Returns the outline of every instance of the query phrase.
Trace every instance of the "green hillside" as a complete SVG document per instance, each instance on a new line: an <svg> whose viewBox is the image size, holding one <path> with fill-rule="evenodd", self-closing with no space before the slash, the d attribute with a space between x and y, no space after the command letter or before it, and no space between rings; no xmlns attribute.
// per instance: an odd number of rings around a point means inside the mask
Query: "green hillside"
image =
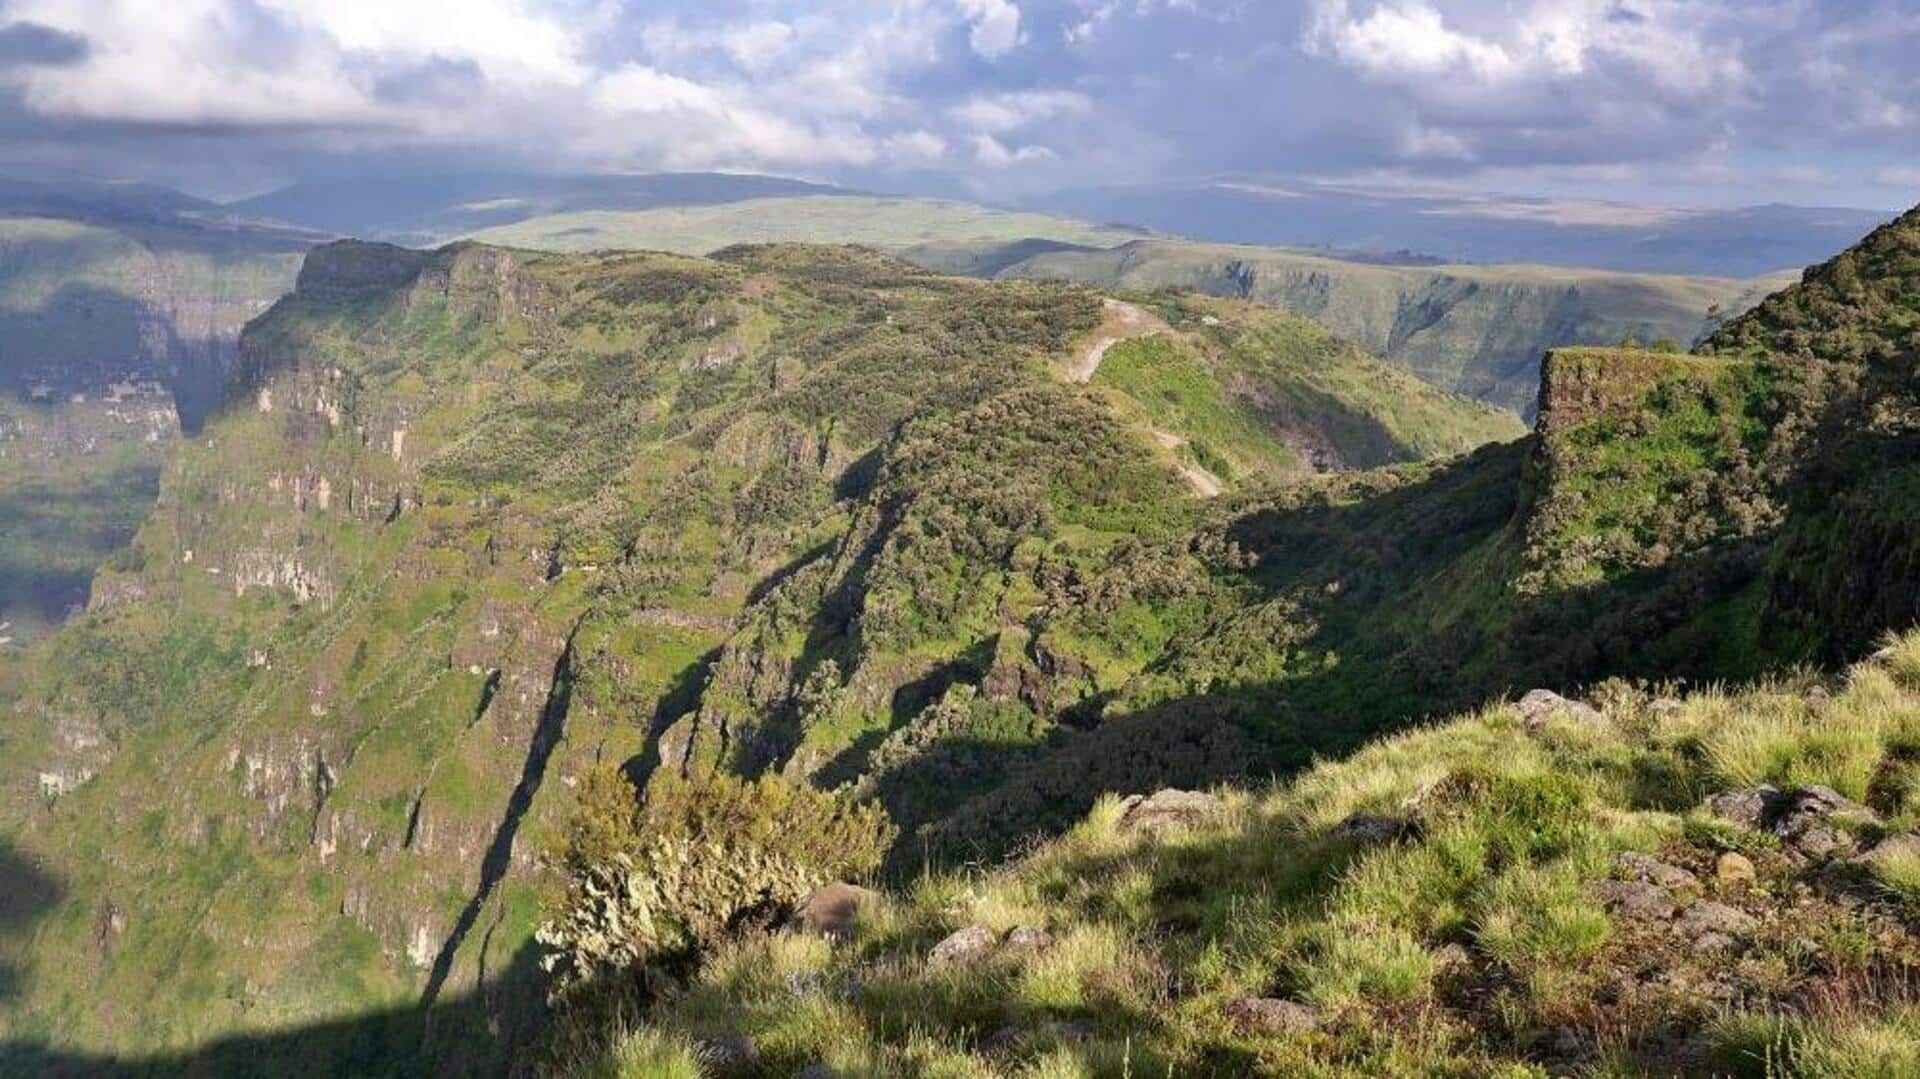
<svg viewBox="0 0 1920 1079"><path fill-rule="evenodd" d="M1749 280L1578 270L1540 266L1398 266L1359 262L1281 249L1142 239L1110 250L1051 250L997 267L998 276L1060 278L1111 288L1183 287L1271 304L1312 319L1376 355L1402 365L1430 383L1530 415L1534 406L1539 356L1549 348L1577 345L1615 345L1631 338L1645 344L1671 340L1684 348L1713 327L1710 310L1731 316L1792 279L1783 275Z"/></svg>
<svg viewBox="0 0 1920 1079"><path fill-rule="evenodd" d="M670 206L640 210L588 210L550 214L476 232L471 238L482 242L551 251L652 250L701 255L737 243L854 243L895 250L930 244L1001 244L1035 239L1105 247L1137 239L1139 232L1037 213L997 210L972 204L940 200L840 195L818 195L751 199L715 205Z"/></svg>
<svg viewBox="0 0 1920 1079"><path fill-rule="evenodd" d="M1308 318L1430 383L1530 417L1535 405L1539 356L1550 347L1668 342L1684 347L1793 278L1785 274L1750 280L1569 269L1544 266L1401 266L1284 249L1196 243L1050 216L945 201L821 195L765 198L713 205L551 214L473 233L481 241L548 251L657 250L700 255L737 242L856 242L895 252L931 270L988 277L1064 279L1103 288L1148 291L1172 287L1271 305Z"/></svg>
<svg viewBox="0 0 1920 1079"><path fill-rule="evenodd" d="M1193 298L1105 297L1078 286L948 279L857 248L739 247L707 260L670 255L552 256L463 244L432 253L344 242L309 254L294 293L246 329L234 373L235 397L166 467L156 510L95 583L93 609L24 657L0 706L0 844L49 882L44 906L0 923L0 958L16 991L0 1001L0 1029L18 1054L183 1053L288 1033L278 1052L384 1073L418 1066L418 1008L429 1004L444 1066L492 1057L540 1018L530 933L561 887L544 854L558 847L586 774L605 765L853 777L872 755L911 763L906 746L940 716L1007 740L1008 762L1055 737L1098 684L1124 678L1189 622L1187 606L1121 612L1130 641L1089 625L1023 648L1017 635L1113 567L1154 553L1230 500L1328 468L1405 462L1520 433L1513 417L1423 386L1290 316L1249 305ZM929 817L994 786L994 759L947 784L909 768L887 780ZM1031 706L997 692L970 712L964 694L997 662L1015 679L1046 649L1060 649L1059 686L1033 681Z"/></svg>
<svg viewBox="0 0 1920 1079"><path fill-rule="evenodd" d="M649 1054L731 1056L747 1072L1042 1074L1392 1072L1417 1059L1446 1074L1678 1060L1669 1033L1701 1052L1744 1052L1778 1033L1807 1054L1894 1045L1912 938L1876 864L1817 874L1797 850L1690 818L1704 797L1751 783L1829 784L1849 800L1814 861L1876 848L1910 828L1911 641L1843 681L1814 683L1920 619L1920 415L1910 329L1911 215L1686 355L1639 348L1557 350L1542 365L1535 434L1518 440L1512 416L1429 387L1275 308L1174 290L1107 294L1064 282L947 278L860 247L740 246L699 257L329 244L308 256L295 292L245 332L230 406L167 468L157 509L94 586L108 600L0 672L0 853L36 885L0 925L6 1061L30 1069L244 1072L257 1061L397 1075L539 1063L648 1075ZM1720 847L1745 853L1759 889L1706 884L1708 932L1743 963L1732 990L1686 954L1597 1013L1594 982L1651 946L1589 887L1634 849L1707 880ZM1119 796L1298 777L1293 788L1237 796L1186 857L1112 833ZM764 934L829 880L870 876L901 893L872 935L835 947ZM924 948L973 919L985 924L944 956L1029 924L1030 957L929 968ZM1497 703L1532 688L1591 688L1607 714L1516 717ZM1767 680L1751 695L1666 702L1662 683ZM1860 1004L1845 1020L1793 1009L1800 994L1834 992ZM1438 715L1485 714L1410 742L1361 748ZM1866 879L1866 907L1833 888Z"/></svg>
<svg viewBox="0 0 1920 1079"><path fill-rule="evenodd" d="M1908 1075L1920 1064L1920 1017L1904 987L1920 968L1920 811L1907 752L1920 730L1920 635L1909 635L1845 675L1673 697L1614 682L1595 706L1532 696L1379 742L1270 788L1105 797L1062 837L999 869L926 875L896 892L855 894L828 938L819 922L727 939L636 1019L581 1003L564 1020L545 1059L557 1074L696 1077L733 1067L742 1074L1025 1076L1798 1076L1827 1079Z"/></svg>
<svg viewBox="0 0 1920 1079"><path fill-rule="evenodd" d="M1907 990L1920 959L1914 919L1920 848L1910 760L1920 722L1920 637L1882 635L1920 622L1920 388L1914 347L1916 210L1723 330L1699 355L1579 348L1547 357L1536 437L1447 463L1337 477L1217 508L1191 535L1112 558L1022 630L1038 672L992 670L882 744L853 793L878 800L915 850L1018 856L893 875L882 893L823 884L870 865L864 831L769 832L754 823L785 804L779 786L710 785L703 796L657 778L639 794L589 800L567 844L571 896L542 937L557 947L562 1008L541 1060L557 1074L692 1075L710 1072L1001 1075L1906 1075L1920 1065L1920 1031ZM1003 700L1060 685L1060 670L1096 681L1070 730L1014 755ZM694 835L741 872L727 880L675 872L680 818L710 822ZM1462 718L1360 746L1369 729L1455 708ZM762 895L795 916L738 928ZM1673 679L1757 681L1676 697ZM1548 693L1524 687L1585 683L1592 703ZM935 807L964 782L981 791L955 810ZM1873 653L1842 675L1803 667ZM1291 775L1264 789L1205 788Z"/></svg>

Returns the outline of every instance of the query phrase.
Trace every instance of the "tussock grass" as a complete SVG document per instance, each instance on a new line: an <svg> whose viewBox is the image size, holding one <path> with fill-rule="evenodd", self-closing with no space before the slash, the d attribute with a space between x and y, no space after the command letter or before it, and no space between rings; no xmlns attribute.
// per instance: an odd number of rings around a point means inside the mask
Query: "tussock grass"
<svg viewBox="0 0 1920 1079"><path fill-rule="evenodd" d="M1601 694L1602 719L1558 718L1530 731L1506 705L1386 739L1262 792L1228 791L1216 817L1151 836L1128 831L1118 798L1102 798L1078 825L1005 867L927 874L863 910L857 940L833 945L784 933L746 938L721 950L647 1012L648 1023L682 1041L724 1033L754 1038L765 1074L788 1074L821 1062L846 1075L1144 1076L1161 1075L1540 1075L1557 1053L1576 1052L1595 1076L1670 1069L1676 1028L1712 1042L1717 1068L1761 1076L1912 1075L1920 1026L1904 995L1871 988L1920 951L1890 923L1920 897L1920 856L1882 859L1860 911L1795 890L1796 872L1771 841L1735 831L1699 808L1709 794L1737 785L1823 783L1872 804L1890 829L1912 818L1910 753L1920 721L1920 632L1829 685L1804 675L1743 690L1709 689L1677 702L1617 684ZM1701 884L1685 892L1752 910L1763 924L1738 954L1715 957L1610 913L1592 891L1629 850L1692 868ZM1003 946L976 961L932 964L927 952L948 933L968 925L1045 928L1052 941L1030 951ZM1243 996L1283 997L1315 1010L1312 1029L1265 1032L1236 1025L1226 1005ZM1712 859L1723 849L1746 849L1762 868L1751 890L1715 882ZM1354 813L1403 821L1400 837L1367 839L1337 830ZM1807 1009L1800 1002L1836 984L1855 986L1847 1006ZM1701 987L1732 971L1745 987L1738 1005ZM1615 996L1650 969L1653 988Z"/></svg>

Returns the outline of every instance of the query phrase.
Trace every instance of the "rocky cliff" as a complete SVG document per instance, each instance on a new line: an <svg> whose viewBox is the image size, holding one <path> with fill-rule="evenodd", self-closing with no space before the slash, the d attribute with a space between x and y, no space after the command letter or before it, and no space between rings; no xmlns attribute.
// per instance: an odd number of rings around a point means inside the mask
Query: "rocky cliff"
<svg viewBox="0 0 1920 1079"><path fill-rule="evenodd" d="M88 579L99 564L127 541L154 501L159 469L183 430L195 432L222 398L241 325L261 312L290 285L307 238L268 230L195 222L166 207L141 214L115 204L88 210L88 192L22 207L11 188L0 194L0 548L0 620L14 623L18 640L37 635L88 602ZM26 216L33 209L73 216Z"/></svg>
<svg viewBox="0 0 1920 1079"><path fill-rule="evenodd" d="M939 701L982 642L1013 631L1044 597L1007 573L1032 558L1070 574L1064 553L1173 529L1207 502L1184 476L1203 446L1221 491L1312 474L1296 443L1331 444L1368 463L1463 448L1512 429L1510 418L1403 378L1309 328L1242 305L1165 305L1146 324L1158 351L1107 350L1088 384L1073 381L1077 360L1101 324L1102 298L1081 288L944 279L862 250L748 247L709 260L659 256L540 256L464 244L433 252L339 243L312 252L293 291L243 333L224 410L167 465L157 503L131 546L99 574L90 611L30 654L6 712L0 835L57 874L64 898L32 936L7 1022L75 1046L147 1048L379 1009L461 1015L444 1037L485 1056L538 1013L529 938L552 881L541 860L564 831L577 778L595 765L783 771L822 778L851 769L898 722ZM1077 657L1054 664L1070 699L1088 687ZM1285 423L1261 428L1263 402L1290 401ZM1178 379L1175 398L1147 392L1146 372ZM1010 650L1002 684L1030 666Z"/></svg>

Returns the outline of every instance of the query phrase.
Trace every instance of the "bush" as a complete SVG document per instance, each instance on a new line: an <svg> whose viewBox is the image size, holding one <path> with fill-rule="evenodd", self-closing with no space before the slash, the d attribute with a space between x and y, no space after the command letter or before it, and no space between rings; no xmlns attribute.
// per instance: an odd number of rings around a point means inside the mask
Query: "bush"
<svg viewBox="0 0 1920 1079"><path fill-rule="evenodd" d="M737 933L771 924L815 888L834 879L865 876L876 870L895 832L879 806L857 804L844 797L788 784L770 775L754 781L719 775L698 782L672 777L655 783L628 813L615 797L617 778L598 777L587 785L568 851L570 890L562 911L539 929L538 939L554 951L541 962L555 977L556 995L564 995L582 983L636 972L657 961L689 957Z"/></svg>

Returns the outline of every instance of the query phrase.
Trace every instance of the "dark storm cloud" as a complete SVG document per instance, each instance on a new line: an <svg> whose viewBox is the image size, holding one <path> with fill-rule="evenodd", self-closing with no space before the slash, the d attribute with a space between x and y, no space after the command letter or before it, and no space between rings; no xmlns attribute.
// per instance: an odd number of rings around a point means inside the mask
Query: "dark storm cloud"
<svg viewBox="0 0 1920 1079"><path fill-rule="evenodd" d="M84 36L29 22L18 22L0 27L0 66L56 65L69 64L85 58L88 53L88 43ZM0 9L0 16L4 16L4 9Z"/></svg>

